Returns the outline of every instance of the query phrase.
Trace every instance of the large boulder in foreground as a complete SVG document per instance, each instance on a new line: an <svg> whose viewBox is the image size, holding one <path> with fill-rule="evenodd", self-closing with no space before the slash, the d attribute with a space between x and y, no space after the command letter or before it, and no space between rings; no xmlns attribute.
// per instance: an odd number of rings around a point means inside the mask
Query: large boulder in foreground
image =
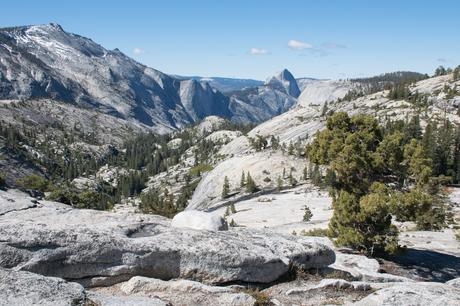
<svg viewBox="0 0 460 306"><path fill-rule="evenodd" d="M236 230L212 232L170 227L170 220L159 216L124 213L112 213L100 211L77 209L58 203L42 201L30 207L22 205L16 210L9 210L0 217L0 266L29 271L48 276L54 276L79 282L86 286L108 285L127 280L134 276L143 276L162 279L183 278L216 284L238 281L267 283L275 280L287 272L293 266L307 269L326 267L335 261L335 253L330 247L306 237L300 237L253 230ZM15 200L8 192L0 191L0 206Z"/></svg>
<svg viewBox="0 0 460 306"><path fill-rule="evenodd" d="M183 211L174 216L171 223L171 227L182 228L187 228L201 230L215 231L228 230L228 225L225 219L220 216L196 210L190 210L186 211Z"/></svg>
<svg viewBox="0 0 460 306"><path fill-rule="evenodd" d="M51 277L47 277L28 272L20 271L16 271L0 268L0 305L32 305L55 306L73 306L84 305L87 300L84 288L80 284L68 282L62 279Z"/></svg>

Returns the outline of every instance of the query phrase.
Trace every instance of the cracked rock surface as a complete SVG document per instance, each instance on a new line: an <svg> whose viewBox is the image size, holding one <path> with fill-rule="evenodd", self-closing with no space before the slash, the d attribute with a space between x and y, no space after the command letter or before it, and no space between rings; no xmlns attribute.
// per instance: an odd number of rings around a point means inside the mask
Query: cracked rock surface
<svg viewBox="0 0 460 306"><path fill-rule="evenodd" d="M256 230L235 230L215 232L170 227L170 220L159 216L136 214L121 214L72 208L55 202L41 201L39 203L26 209L12 210L0 217L0 266L29 271L48 276L54 276L79 282L86 286L99 286L108 285L127 280L134 276L144 276L161 279L184 278L214 284L239 281L265 283L274 281L287 272L292 265L306 269L326 267L335 261L335 254L331 248L308 237L297 237ZM10 192L0 191L0 207L6 204L3 195Z"/></svg>

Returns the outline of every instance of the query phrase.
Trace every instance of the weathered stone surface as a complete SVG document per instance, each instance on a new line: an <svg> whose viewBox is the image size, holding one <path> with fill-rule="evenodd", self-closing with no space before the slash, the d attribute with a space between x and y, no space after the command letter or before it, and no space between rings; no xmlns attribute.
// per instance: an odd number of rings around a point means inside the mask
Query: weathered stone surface
<svg viewBox="0 0 460 306"><path fill-rule="evenodd" d="M159 306L171 306L171 304L160 299L155 297L137 296L125 296L105 294L98 292L89 291L87 295L89 300L96 304L98 306Z"/></svg>
<svg viewBox="0 0 460 306"><path fill-rule="evenodd" d="M304 287L298 287L287 290L285 295L289 295L303 293L313 290L320 289L331 289L342 290L347 289L361 291L367 291L371 289L371 287L368 283L362 282L352 282L341 279L323 279L318 284L310 286Z"/></svg>
<svg viewBox="0 0 460 306"><path fill-rule="evenodd" d="M189 228L193 229L202 230L215 231L228 230L228 225L226 221L222 217L201 211L193 210L188 211L183 211L173 217L171 224L172 227L181 228Z"/></svg>
<svg viewBox="0 0 460 306"><path fill-rule="evenodd" d="M53 277L47 277L24 271L16 271L0 268L0 305L19 305L23 306L32 305L55 306L75 306L84 305L87 300L84 288L79 284L65 281L65 280Z"/></svg>
<svg viewBox="0 0 460 306"><path fill-rule="evenodd" d="M246 293L238 292L231 288L225 287L220 287L205 285L198 282L187 280L177 280L165 281L143 277L135 277L125 283L121 284L120 289L123 293L130 295L155 296L167 301L174 305L217 305L250 306L254 305L255 299Z"/></svg>
<svg viewBox="0 0 460 306"><path fill-rule="evenodd" d="M306 237L298 237L254 230L237 230L213 232L174 228L170 226L170 220L159 216L135 214L112 213L100 211L72 209L68 206L52 202L42 201L35 208L13 211L0 216L0 266L25 270L48 276L54 276L81 282L86 286L108 285L127 280L134 276L144 276L161 279L184 278L198 280L207 283L222 283L234 281L257 282L272 282L287 272L291 266L306 268L319 268L327 266L334 262L335 255L331 248Z"/></svg>
<svg viewBox="0 0 460 306"><path fill-rule="evenodd" d="M447 285L455 287L459 289L460 289L460 278L456 278L454 279L453 279L449 281L446 282Z"/></svg>
<svg viewBox="0 0 460 306"><path fill-rule="evenodd" d="M378 272L380 266L377 260L361 255L351 254L347 254L336 252L336 261L329 267L336 270L343 271L348 273L356 279L368 282L411 282L412 280L405 277L384 273Z"/></svg>
<svg viewBox="0 0 460 306"><path fill-rule="evenodd" d="M12 211L27 209L34 207L38 204L30 198L25 196L25 194L17 190L9 190L6 192L0 190L0 215L6 214Z"/></svg>
<svg viewBox="0 0 460 306"><path fill-rule="evenodd" d="M438 306L455 306L460 305L460 289L440 283L428 282L408 283L404 282L395 284L387 288L381 289L375 292L352 305L363 306L392 306L396 305L413 306L423 305Z"/></svg>

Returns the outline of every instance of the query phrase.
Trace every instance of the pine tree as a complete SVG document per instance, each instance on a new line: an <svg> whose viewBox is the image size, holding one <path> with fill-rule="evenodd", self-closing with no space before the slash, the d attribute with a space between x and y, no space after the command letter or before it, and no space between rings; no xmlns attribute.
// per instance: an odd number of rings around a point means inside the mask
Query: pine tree
<svg viewBox="0 0 460 306"><path fill-rule="evenodd" d="M244 171L242 171L240 183L240 187L243 188L246 184L245 174Z"/></svg>
<svg viewBox="0 0 460 306"><path fill-rule="evenodd" d="M314 185L319 186L322 184L322 176L320 171L319 168L318 164L315 164L312 171L311 176L311 180Z"/></svg>
<svg viewBox="0 0 460 306"><path fill-rule="evenodd" d="M283 187L283 181L281 177L279 176L278 175L277 182L277 190L280 191L281 191L281 190Z"/></svg>
<svg viewBox="0 0 460 306"><path fill-rule="evenodd" d="M293 177L292 170L292 168L290 172L288 179L289 177L289 184L293 187L297 185L297 180Z"/></svg>
<svg viewBox="0 0 460 306"><path fill-rule="evenodd" d="M233 220L235 219L231 219L231 221L229 225L231 226L229 227L236 227L237 225L235 221Z"/></svg>
<svg viewBox="0 0 460 306"><path fill-rule="evenodd" d="M250 174L250 172L247 173L246 182L246 188L247 192L252 193L258 191L257 185L256 184L252 178Z"/></svg>
<svg viewBox="0 0 460 306"><path fill-rule="evenodd" d="M227 175L226 177L225 175L224 180L222 191L222 199L224 199L228 197L230 192L230 190L229 181Z"/></svg>
<svg viewBox="0 0 460 306"><path fill-rule="evenodd" d="M309 222L311 219L313 215L309 207L307 206L305 206L304 210L303 221L305 222Z"/></svg>
<svg viewBox="0 0 460 306"><path fill-rule="evenodd" d="M231 203L229 207L231 215L232 214L233 214L237 213L234 203Z"/></svg>
<svg viewBox="0 0 460 306"><path fill-rule="evenodd" d="M308 169L306 165L303 170L303 180L307 180L308 178Z"/></svg>
<svg viewBox="0 0 460 306"><path fill-rule="evenodd" d="M327 101L326 101L323 106L322 110L321 115L324 116L327 114L328 110L328 105Z"/></svg>

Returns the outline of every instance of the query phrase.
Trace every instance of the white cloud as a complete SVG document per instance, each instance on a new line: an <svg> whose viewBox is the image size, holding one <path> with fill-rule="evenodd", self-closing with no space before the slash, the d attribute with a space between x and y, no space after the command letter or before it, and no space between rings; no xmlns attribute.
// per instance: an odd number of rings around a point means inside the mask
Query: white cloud
<svg viewBox="0 0 460 306"><path fill-rule="evenodd" d="M289 40L288 43L288 47L292 49L293 50L300 50L311 49L313 46L310 44L303 42L295 40Z"/></svg>
<svg viewBox="0 0 460 306"><path fill-rule="evenodd" d="M133 53L137 55L145 53L145 50L144 50L140 48L134 48L132 51Z"/></svg>
<svg viewBox="0 0 460 306"><path fill-rule="evenodd" d="M249 50L249 54L254 55L265 55L269 54L268 50L264 49L256 48L252 48Z"/></svg>

